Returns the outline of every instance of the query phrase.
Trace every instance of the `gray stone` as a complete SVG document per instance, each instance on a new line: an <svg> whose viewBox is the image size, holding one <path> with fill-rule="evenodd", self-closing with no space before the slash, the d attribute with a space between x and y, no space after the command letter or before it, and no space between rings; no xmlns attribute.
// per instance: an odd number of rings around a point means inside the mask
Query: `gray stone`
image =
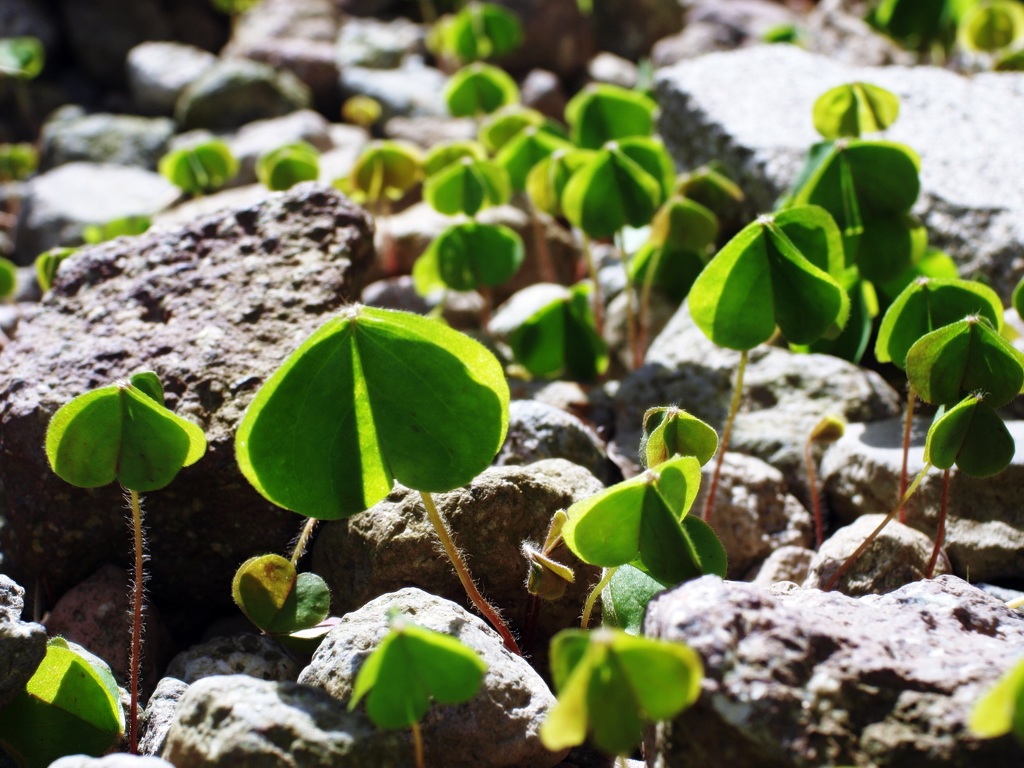
<svg viewBox="0 0 1024 768"><path fill-rule="evenodd" d="M423 53L425 33L423 27L403 17L389 20L351 18L344 23L337 38L336 61L340 71L352 66L376 69L397 69L406 55L414 53Z"/></svg>
<svg viewBox="0 0 1024 768"><path fill-rule="evenodd" d="M656 41L680 31L683 27L683 4L676 0L606 0L594 4L593 17L598 48L635 61L650 54L651 47Z"/></svg>
<svg viewBox="0 0 1024 768"><path fill-rule="evenodd" d="M594 81L612 84L624 88L630 89L636 86L639 73L638 65L629 60L605 51L600 53L591 60L588 65L588 76Z"/></svg>
<svg viewBox="0 0 1024 768"><path fill-rule="evenodd" d="M58 245L81 245L84 228L91 224L101 224L119 218L131 216L150 216L172 204L180 194L177 188L157 173L140 168L94 163L75 162L65 164L34 177L24 184L25 193L15 232L14 260L21 264L31 264L39 253Z"/></svg>
<svg viewBox="0 0 1024 768"><path fill-rule="evenodd" d="M607 485L621 479L615 466L609 461L602 442L590 428L575 416L560 408L541 402L530 400L513 400L510 405L510 422L506 440L495 459L497 466L524 465L545 459L561 458L585 468Z"/></svg>
<svg viewBox="0 0 1024 768"><path fill-rule="evenodd" d="M168 407L203 426L208 442L207 454L168 487L146 498L152 594L167 615L172 605L181 606L191 622L204 606L230 604L230 585L236 566L251 555L279 549L298 528L295 516L268 503L243 479L234 457L234 436L240 417L261 384L299 344L361 290L361 275L372 256L372 226L368 216L331 188L309 183L270 196L260 204L84 249L63 264L53 288L20 324L17 339L0 354L0 454L0 478L7 495L6 525L0 534L7 572L29 584L44 572L50 589L58 594L103 563L121 558L126 550L121 492L112 486L89 491L72 488L51 472L43 449L46 424L58 407L79 394L145 368L156 371L164 384Z"/></svg>
<svg viewBox="0 0 1024 768"><path fill-rule="evenodd" d="M410 274L379 280L367 285L360 297L361 302L368 305L423 314L427 314L444 302L442 316L450 326L461 330L479 329L484 307L484 298L476 291L466 292L447 291L434 292L426 297L421 296L415 287L414 280Z"/></svg>
<svg viewBox="0 0 1024 768"><path fill-rule="evenodd" d="M311 95L308 87L289 71L277 71L270 65L248 60L222 59L191 83L180 95L175 106L175 118L182 130L204 128L214 131L229 131L256 120L282 116L311 106Z"/></svg>
<svg viewBox="0 0 1024 768"><path fill-rule="evenodd" d="M780 547L789 546L807 547L813 543L813 523L810 513L789 493L786 481L780 471L754 457L728 451L724 458L714 505L709 520L727 552L730 577L740 578ZM714 460L704 466L700 492L692 508L694 515L703 511L714 467Z"/></svg>
<svg viewBox="0 0 1024 768"><path fill-rule="evenodd" d="M173 768L172 764L158 757L120 753L115 753L101 757L90 757L86 755L74 755L62 757L50 764L50 768Z"/></svg>
<svg viewBox="0 0 1024 768"><path fill-rule="evenodd" d="M446 116L448 112L442 93L447 78L440 70L426 65L421 56L407 56L400 67L392 69L379 69L351 66L340 71L339 81L343 99L359 94L374 98L381 104L383 121L398 116Z"/></svg>
<svg viewBox="0 0 1024 768"><path fill-rule="evenodd" d="M859 14L850 12L846 0L822 0L806 16L807 32L806 37L809 49L813 53L824 55L848 65L859 66L911 65L915 63L915 56L884 35L872 28L865 20L863 12Z"/></svg>
<svg viewBox="0 0 1024 768"><path fill-rule="evenodd" d="M501 611L515 633L523 629L528 595L523 585L528 569L520 548L524 541L543 542L554 513L603 489L603 485L586 470L561 459L549 459L526 466L490 467L466 487L434 496L436 505L449 526L456 545L460 547L483 595ZM384 593L412 585L468 606L467 597L448 560L438 555L436 534L426 516L419 493L397 486L390 496L367 511L346 520L328 522L322 527L313 549L313 570L324 578L332 590L334 613L347 612ZM552 556L573 567L577 577L561 600L543 605L538 622L538 648L547 649L547 640L557 631L577 622L583 602L597 575L597 569L577 563L563 546Z"/></svg>
<svg viewBox="0 0 1024 768"><path fill-rule="evenodd" d="M805 547L785 545L776 549L758 566L751 572L749 580L756 585L767 588L782 582L801 583L806 579L809 565L816 552Z"/></svg>
<svg viewBox="0 0 1024 768"><path fill-rule="evenodd" d="M0 709L22 691L46 653L46 631L40 624L23 621L21 617L24 605L24 590L10 578L0 572Z"/></svg>
<svg viewBox="0 0 1024 768"><path fill-rule="evenodd" d="M662 67L713 52L725 51L760 43L763 33L778 25L797 23L798 17L790 9L771 0L731 0L727 4L713 0L698 0L689 4L685 26L677 33L666 36L654 43L651 53L652 60L656 67Z"/></svg>
<svg viewBox="0 0 1024 768"><path fill-rule="evenodd" d="M995 476L981 479L967 477L954 469L951 473L945 543L955 573L973 581L1020 577L1024 571L1024 456L1019 451L1007 469ZM902 460L903 422L900 418L865 425L850 425L845 436L828 449L822 460L821 474L831 507L840 521L847 522L864 513L887 513L897 504ZM936 534L942 491L942 471L932 468L906 506L907 524L933 538ZM924 467L923 450L929 419L915 420L908 462L909 480L913 479ZM1017 445L1024 445L1024 422L1008 420L1007 425Z"/></svg>
<svg viewBox="0 0 1024 768"><path fill-rule="evenodd" d="M523 288L515 293L496 309L488 325L488 331L498 339L505 339L535 313L552 302L566 299L570 292L561 284L540 282Z"/></svg>
<svg viewBox="0 0 1024 768"><path fill-rule="evenodd" d="M44 4L40 4L37 0L0 0L0 24L4 37L32 36L38 38L43 44L48 53L54 53L60 42L60 33L56 19L47 10Z"/></svg>
<svg viewBox="0 0 1024 768"><path fill-rule="evenodd" d="M897 394L876 374L831 356L798 354L782 348L760 345L749 352L741 409L734 426L729 450L752 454L781 470L792 492L800 499L807 499L803 447L812 428L827 414L836 413L851 422L870 421L891 417L899 411ZM729 405L740 353L714 346L694 324L685 302L648 350L646 364L623 380L615 396L617 413L614 443L620 455L634 456L640 441L643 413L650 407L676 403L721 431Z"/></svg>
<svg viewBox="0 0 1024 768"><path fill-rule="evenodd" d="M386 121L383 131L386 137L391 139L409 141L425 149L444 142L475 139L477 134L477 125L474 120L467 118L456 118L440 116L424 116L410 117L396 116Z"/></svg>
<svg viewBox="0 0 1024 768"><path fill-rule="evenodd" d="M162 752L180 700L189 687L186 683L171 677L165 677L160 680L148 701L139 721L139 738L138 749L140 755L157 756Z"/></svg>
<svg viewBox="0 0 1024 768"><path fill-rule="evenodd" d="M128 54L126 63L128 83L135 105L142 112L147 114L172 115L178 97L186 87L212 67L218 59L212 53L193 46L171 41L147 41L135 46Z"/></svg>
<svg viewBox="0 0 1024 768"><path fill-rule="evenodd" d="M104 113L47 122L43 127L41 135L40 170L45 171L60 165L77 161L141 167L156 171L158 161L167 150L174 131L174 122L167 118L149 118L130 115L117 115Z"/></svg>
<svg viewBox="0 0 1024 768"><path fill-rule="evenodd" d="M170 19L160 0L140 0L126 4L120 0L60 0L59 5L64 31L78 66L89 75L107 85L118 86L125 82L125 61L130 50L139 43L148 40L169 39L171 30Z"/></svg>
<svg viewBox="0 0 1024 768"><path fill-rule="evenodd" d="M452 766L517 766L539 768L557 765L565 755L548 752L540 742L537 730L556 700L543 681L525 659L508 651L496 633L485 623L456 604L412 587L381 597L347 615L329 633L300 677L300 682L322 689L341 703L350 701L356 675L368 656L387 635L392 611L398 611L418 626L453 635L479 655L488 667L478 695L463 704L452 706L433 705L421 723L423 735L425 763Z"/></svg>
<svg viewBox="0 0 1024 768"><path fill-rule="evenodd" d="M1018 764L1020 751L1011 738L982 741L966 732L966 721L976 701L993 682L1018 662L1024 635L1024 618L957 578L944 575L935 580L911 584L887 595L858 598L806 589L774 597L756 586L704 577L656 597L648 607L644 631L653 637L686 642L702 656L705 670L701 696L694 706L648 735L648 765L655 767L805 768L824 765L933 768L962 768Z"/></svg>
<svg viewBox="0 0 1024 768"><path fill-rule="evenodd" d="M927 576L929 562L934 548L932 539L919 531L892 520L839 579L834 588L839 591L852 596L888 593ZM828 586L835 574L885 518L884 514L868 514L860 516L850 525L840 529L824 542L810 563L804 587L822 589ZM935 567L935 574L950 573L948 557L940 550Z"/></svg>
<svg viewBox="0 0 1024 768"><path fill-rule="evenodd" d="M677 163L689 168L717 159L747 193L745 213L749 219L770 208L794 180L809 146L820 139L812 126L811 111L815 99L829 87L860 79L892 90L901 100L900 118L886 131L886 139L907 144L920 155L922 191L915 210L927 228L931 244L948 252L957 261L963 276L984 279L1007 301L1014 285L1024 273L1024 195L1013 171L1024 154L1024 132L1019 131L1017 117L1024 108L1024 74L985 73L968 78L934 67L854 68L786 45L758 47L704 57L659 71L655 84L662 110L660 130Z"/></svg>
<svg viewBox="0 0 1024 768"><path fill-rule="evenodd" d="M546 116L558 120L562 120L568 98L560 80L556 74L548 70L536 68L529 71L520 85L522 105L538 110Z"/></svg>
<svg viewBox="0 0 1024 768"><path fill-rule="evenodd" d="M333 145L327 120L321 114L304 108L283 116L254 121L244 126L233 136L228 138L227 144L239 162L239 174L230 182L231 186L242 186L257 182L255 166L260 156L286 144L305 142L321 152L328 151Z"/></svg>
<svg viewBox="0 0 1024 768"><path fill-rule="evenodd" d="M273 638L252 632L216 637L193 646L175 656L167 667L166 676L190 685L203 678L220 675L244 674L251 677L271 681L295 681L301 669L294 657Z"/></svg>

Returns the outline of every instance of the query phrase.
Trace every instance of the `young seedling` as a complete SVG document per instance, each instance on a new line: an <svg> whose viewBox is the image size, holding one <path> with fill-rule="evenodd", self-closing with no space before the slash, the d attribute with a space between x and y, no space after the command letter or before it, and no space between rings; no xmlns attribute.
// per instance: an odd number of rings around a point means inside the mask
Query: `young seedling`
<svg viewBox="0 0 1024 768"><path fill-rule="evenodd" d="M523 31L518 16L500 5L480 2L469 2L454 16L442 20L436 24L428 40L429 47L440 57L465 63L493 59L512 52L523 43Z"/></svg>
<svg viewBox="0 0 1024 768"><path fill-rule="evenodd" d="M543 544L539 547L530 541L522 543L521 550L528 564L528 572L526 586L529 594L524 625L523 648L528 655L532 652L541 600L551 602L562 598L568 585L575 582L575 574L571 568L554 559L554 553L563 543L561 531L567 519L566 511L558 510L553 517Z"/></svg>
<svg viewBox="0 0 1024 768"><path fill-rule="evenodd" d="M419 491L429 518L471 601L497 630L509 648L517 651L515 640L493 607L480 595L430 494L448 491L466 484L488 466L503 442L508 424L509 389L500 364L482 345L440 323L421 316L355 305L325 323L282 364L257 393L241 421L236 436L236 456L243 475L267 500L313 519L342 519L368 509L389 494L395 481Z"/></svg>
<svg viewBox="0 0 1024 768"><path fill-rule="evenodd" d="M32 144L26 143L2 143L0 147L0 183L24 180L38 169L38 152Z"/></svg>
<svg viewBox="0 0 1024 768"><path fill-rule="evenodd" d="M834 277L842 271L843 255L841 236L829 213L816 206L803 206L756 219L727 243L696 278L689 295L689 308L695 324L716 345L740 351L736 382L702 518L707 522L713 509L720 471L742 395L742 384L749 350L773 337L777 327L790 342L804 345L825 336L836 336L845 324L849 311L849 297Z"/></svg>
<svg viewBox="0 0 1024 768"><path fill-rule="evenodd" d="M818 98L813 107L813 119L815 128L827 141L842 138L858 138L864 134L884 131L897 119L899 112L899 99L891 92L878 86L861 82L855 82L831 88Z"/></svg>
<svg viewBox="0 0 1024 768"><path fill-rule="evenodd" d="M643 418L643 434L640 447L640 459L644 468L653 467L678 456L691 456L697 459L701 466L706 465L715 454L719 444L717 433L710 425L676 406L662 406L648 409Z"/></svg>
<svg viewBox="0 0 1024 768"><path fill-rule="evenodd" d="M12 262L6 258L0 257L0 300L6 300L12 297L16 289L17 277L17 266Z"/></svg>
<svg viewBox="0 0 1024 768"><path fill-rule="evenodd" d="M480 142L473 140L456 140L435 145L427 153L423 159L422 166L423 176L429 178L465 159L472 161L488 161L487 149Z"/></svg>
<svg viewBox="0 0 1024 768"><path fill-rule="evenodd" d="M133 533L134 551L131 660L130 676L129 749L134 754L137 748L137 713L143 620L144 550L140 494L167 486L182 468L192 465L206 452L206 441L202 429L165 408L162 385L154 372L135 374L130 380L93 390L75 398L56 411L48 426L45 447L50 466L58 476L77 487L96 488L117 481L128 493Z"/></svg>
<svg viewBox="0 0 1024 768"><path fill-rule="evenodd" d="M38 285L43 293L50 289L60 266L68 257L77 252L78 248L64 247L55 247L41 253L35 260L36 276Z"/></svg>
<svg viewBox="0 0 1024 768"><path fill-rule="evenodd" d="M964 4L953 0L931 0L927 3L920 0L881 0L868 15L867 20L878 29L898 41L906 48L923 52L930 52L937 63L941 62L954 36L958 17Z"/></svg>
<svg viewBox="0 0 1024 768"><path fill-rule="evenodd" d="M163 156L159 162L158 169L161 174L185 193L195 195L207 194L221 188L238 174L238 163L227 144L217 138L173 151Z"/></svg>
<svg viewBox="0 0 1024 768"><path fill-rule="evenodd" d="M582 744L589 734L594 745L601 751L618 756L621 766L641 741L644 723L670 719L696 701L700 693L703 668L700 657L684 644L636 637L618 630L603 628L592 632L564 629L551 642L551 669L558 700L539 730L542 743L550 750L555 751Z"/></svg>
<svg viewBox="0 0 1024 768"><path fill-rule="evenodd" d="M87 225L83 231L83 239L88 244L96 244L121 237L138 235L147 231L151 225L151 220L148 216L138 215L134 216L128 216L112 220L102 224L95 224Z"/></svg>
<svg viewBox="0 0 1024 768"><path fill-rule="evenodd" d="M484 208L503 204L509 200L511 191L508 174L502 167L491 161L465 158L443 168L424 182L423 196L426 201L439 212L451 216L462 214L472 218Z"/></svg>
<svg viewBox="0 0 1024 768"><path fill-rule="evenodd" d="M341 116L347 122L360 127L368 132L382 118L383 108L379 101L367 95L358 94L346 99L341 108Z"/></svg>
<svg viewBox="0 0 1024 768"><path fill-rule="evenodd" d="M728 177L717 161L682 174L677 177L674 194L702 205L714 214L720 223L730 222L735 218L739 205L746 199L743 191L732 179Z"/></svg>
<svg viewBox="0 0 1024 768"><path fill-rule="evenodd" d="M279 147L259 157L256 164L256 173L260 182L272 191L284 191L301 182L316 180L319 176L319 152L307 143L301 141Z"/></svg>
<svg viewBox="0 0 1024 768"><path fill-rule="evenodd" d="M1011 733L1024 745L1024 659L1001 677L976 703L972 711L967 724L969 732L976 737L984 739L996 738Z"/></svg>
<svg viewBox="0 0 1024 768"><path fill-rule="evenodd" d="M804 457L807 470L809 491L815 527L815 535L816 547L820 549L824 539L824 529L820 496L818 488L813 451L813 446L817 444L834 442L842 437L845 432L846 420L841 416L831 414L822 418L810 433L804 447Z"/></svg>
<svg viewBox="0 0 1024 768"><path fill-rule="evenodd" d="M501 108L482 120L478 132L478 139L490 154L496 154L507 144L524 130L532 127L542 132L569 140L563 127L536 110L516 103Z"/></svg>
<svg viewBox="0 0 1024 768"><path fill-rule="evenodd" d="M981 0L972 4L964 11L957 28L957 43L966 50L974 52L995 53L1015 45L1024 37L1024 6L1010 0Z"/></svg>
<svg viewBox="0 0 1024 768"><path fill-rule="evenodd" d="M427 712L432 699L440 704L451 705L467 702L478 693L488 666L475 652L455 637L419 627L403 617L391 618L390 632L373 652L368 656L357 674L348 708L353 711L363 698L367 698L366 711L377 727L388 729L412 728L416 768L425 767L423 743L419 722Z"/></svg>
<svg viewBox="0 0 1024 768"><path fill-rule="evenodd" d="M444 98L450 114L454 117L471 117L478 120L483 116L494 112L504 106L518 102L520 97L519 89L514 80L502 70L492 65L477 63L464 67L450 78L444 89Z"/></svg>
<svg viewBox="0 0 1024 768"><path fill-rule="evenodd" d="M577 146L587 149L598 149L610 141L639 136L650 136L653 132L656 103L644 94L608 84L588 85L568 102L565 112L566 121L570 127L570 137Z"/></svg>
<svg viewBox="0 0 1024 768"><path fill-rule="evenodd" d="M0 745L22 768L44 768L65 755L82 754L98 757L112 749L124 735L125 719L116 682L106 664L90 654L73 650L62 637L48 640L45 657L22 691L0 711Z"/></svg>

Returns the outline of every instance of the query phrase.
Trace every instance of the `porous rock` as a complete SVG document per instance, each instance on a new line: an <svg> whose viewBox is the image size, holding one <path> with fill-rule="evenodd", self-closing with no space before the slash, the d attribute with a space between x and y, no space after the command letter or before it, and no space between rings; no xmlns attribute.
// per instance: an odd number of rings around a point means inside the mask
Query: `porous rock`
<svg viewBox="0 0 1024 768"><path fill-rule="evenodd" d="M491 467L465 487L434 496L437 507L449 525L456 545L464 550L468 566L484 596L498 608L516 633L522 629L528 594L524 586L528 566L520 550L523 541L543 542L553 513L602 490L603 485L586 470L563 459L549 459L525 466ZM346 612L384 593L413 585L468 606L467 595L449 563L439 551L436 533L427 518L419 493L398 486L386 499L365 512L344 520L325 523L317 539L313 555L313 569L331 586L333 612ZM578 622L581 607L598 570L578 563L562 545L552 557L574 568L576 579L561 600L543 605L538 622L538 638L548 638L559 630ZM546 648L546 639L538 639L538 648Z"/></svg>
<svg viewBox="0 0 1024 768"><path fill-rule="evenodd" d="M113 486L88 491L71 487L51 472L43 448L46 425L57 408L81 393L144 369L155 370L164 385L168 407L202 426L209 444L204 458L182 472L174 483L144 499L150 558L150 592L167 612L171 602L196 615L204 606L229 604L233 570L250 555L279 550L297 528L295 516L264 501L243 478L234 459L234 434L243 412L258 388L291 352L361 288L361 276L372 256L372 226L368 216L330 188L308 182L251 207L205 217L174 229L157 230L84 249L62 264L53 288L20 324L17 339L0 353L0 474L9 507L0 542L9 574L29 584L44 573L49 587L56 594L127 550L121 492Z"/></svg>
<svg viewBox="0 0 1024 768"><path fill-rule="evenodd" d="M219 675L245 674L258 679L277 681L293 681L297 678L300 668L294 657L273 638L253 632L246 632L238 634L216 637L193 646L175 656L167 667L166 674L189 685L203 678Z"/></svg>
<svg viewBox="0 0 1024 768"><path fill-rule="evenodd" d="M717 159L746 192L746 219L768 210L795 179L808 148L821 138L814 130L811 115L814 102L828 88L854 81L870 82L894 92L900 99L900 118L886 131L885 139L910 145L920 157L922 193L914 209L928 230L930 244L949 253L960 266L962 276L982 278L1008 302L1012 288L1024 273L1024 193L1015 179L1024 148L1024 133L1016 129L1018 116L1024 108L1024 74L984 73L967 78L936 67L851 67L788 45L773 45L709 55L659 71L655 82L661 108L660 130L677 163L690 168Z"/></svg>
<svg viewBox="0 0 1024 768"><path fill-rule="evenodd" d="M703 658L705 673L698 702L669 723L649 731L646 747L654 768L683 765L692 768L807 768L824 765L916 766L922 768L975 768L982 765L1016 765L1020 750L1011 738L982 741L967 733L966 721L981 693L1018 661L1024 636L1024 618L995 599L953 576L913 583L887 595L856 598L804 588L774 597L758 586L704 577L656 597L648 607L644 632L650 636L689 643Z"/></svg>
<svg viewBox="0 0 1024 768"><path fill-rule="evenodd" d="M542 679L525 659L506 650L499 636L483 621L452 602L412 587L382 596L346 616L331 630L300 677L300 682L320 688L342 703L348 703L360 667L388 633L391 614L396 611L418 626L456 636L488 665L479 693L464 704L452 706L433 705L421 722L426 763L440 765L539 768L556 765L565 754L549 753L540 742L538 729L555 700Z"/></svg>
<svg viewBox="0 0 1024 768"><path fill-rule="evenodd" d="M139 721L139 738L138 749L140 755L156 756L162 752L180 700L189 687L186 683L172 677L162 677L149 699Z"/></svg>
<svg viewBox="0 0 1024 768"><path fill-rule="evenodd" d="M1024 456L1019 451L1008 467L999 474L985 478L971 478L953 468L951 472L945 538L945 548L952 562L953 572L972 581L1018 578L1024 571ZM831 446L822 458L821 473L829 504L840 522L848 523L863 513L888 513L898 501L902 462L903 420L896 418L863 425L850 425L844 437ZM936 536L943 484L943 470L931 469L905 507L907 524L930 537ZM912 481L924 467L924 446L930 417L915 419L908 461L908 478ZM1024 421L1009 420L1006 424L1017 445L1024 445Z"/></svg>
<svg viewBox="0 0 1024 768"><path fill-rule="evenodd" d="M0 573L0 709L4 706L22 690L46 654L46 631L40 624L23 621L21 617L24 605L24 590L8 576Z"/></svg>
<svg viewBox="0 0 1024 768"><path fill-rule="evenodd" d="M851 596L889 593L906 584L920 580L927 575L929 562L934 548L932 538L893 519L872 542L836 583L835 589ZM827 587L835 574L885 518L884 514L866 514L836 532L824 542L809 565L804 587L820 589ZM949 560L940 549L935 566L935 574L950 573Z"/></svg>

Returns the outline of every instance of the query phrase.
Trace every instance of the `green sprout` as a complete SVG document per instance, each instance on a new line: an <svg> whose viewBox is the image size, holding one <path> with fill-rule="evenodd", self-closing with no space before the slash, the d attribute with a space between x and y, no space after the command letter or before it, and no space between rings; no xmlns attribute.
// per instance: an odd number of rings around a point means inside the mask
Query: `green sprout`
<svg viewBox="0 0 1024 768"><path fill-rule="evenodd" d="M316 180L319 176L319 152L307 143L301 141L279 147L260 156L256 164L256 173L259 180L270 190L279 191L286 190L301 182Z"/></svg>
<svg viewBox="0 0 1024 768"><path fill-rule="evenodd" d="M238 174L238 162L225 142L218 139L213 139L170 152L162 157L158 165L159 172L173 184L189 194L206 194L220 189Z"/></svg>
<svg viewBox="0 0 1024 768"><path fill-rule="evenodd" d="M77 252L78 248L68 247L54 247L40 254L35 260L36 278L42 292L46 292L51 288L59 267L68 257Z"/></svg>

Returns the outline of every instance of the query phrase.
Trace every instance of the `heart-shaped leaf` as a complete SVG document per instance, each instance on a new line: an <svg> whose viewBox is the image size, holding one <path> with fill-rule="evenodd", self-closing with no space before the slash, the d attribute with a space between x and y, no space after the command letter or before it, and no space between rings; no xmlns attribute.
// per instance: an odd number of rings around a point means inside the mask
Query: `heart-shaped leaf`
<svg viewBox="0 0 1024 768"><path fill-rule="evenodd" d="M1005 674L976 702L968 721L968 729L974 735L980 738L993 738L1004 735L1013 731L1019 740L1024 740L1024 661L1020 661Z"/></svg>
<svg viewBox="0 0 1024 768"><path fill-rule="evenodd" d="M465 67L453 75L444 88L444 97L450 113L455 117L476 117L493 112L503 106L517 102L519 98L519 90L514 80L506 73L497 67L491 65L476 63Z"/></svg>
<svg viewBox="0 0 1024 768"><path fill-rule="evenodd" d="M701 465L707 464L717 451L719 443L718 436L714 429L701 420L681 409L674 406L650 408L645 414L643 420L643 436L640 449L641 459L646 467L655 466L664 462L675 456L694 456Z"/></svg>
<svg viewBox="0 0 1024 768"><path fill-rule="evenodd" d="M601 594L601 614L603 626L621 629L629 634L638 636L643 634L643 623L648 602L657 594L675 585L657 580L638 568L627 564L617 568L610 581Z"/></svg>
<svg viewBox="0 0 1024 768"><path fill-rule="evenodd" d="M501 148L496 157L496 162L507 170L513 190L521 191L525 189L528 174L536 164L557 150L570 150L574 146L565 139L531 126L524 129Z"/></svg>
<svg viewBox="0 0 1024 768"><path fill-rule="evenodd" d="M431 698L442 704L458 704L469 700L477 693L488 667L478 655L455 637L425 629L402 619L392 622L391 631L365 661L357 674L348 708L352 711L367 693L367 712L375 724L382 728L395 729L408 727L417 722L426 714Z"/></svg>
<svg viewBox="0 0 1024 768"><path fill-rule="evenodd" d="M707 262L709 249L717 237L718 219L705 207L691 200L677 197L669 200L658 210L652 222L649 240L631 257L629 265L635 283L642 284L647 278L648 272L653 269L652 283L675 301L680 302L686 297L693 283Z"/></svg>
<svg viewBox="0 0 1024 768"><path fill-rule="evenodd" d="M274 503L309 517L329 519L347 517L371 506L388 494L395 479L412 489L442 493L467 483L489 464L503 442L508 422L509 390L500 364L482 345L436 321L421 316L356 305L324 324L292 354L260 389L238 427L235 453L243 474L261 494Z"/></svg>
<svg viewBox="0 0 1024 768"><path fill-rule="evenodd" d="M593 157L594 153L590 150L557 150L546 158L538 162L527 175L526 191L534 207L554 217L563 217L561 201L564 190L572 176Z"/></svg>
<svg viewBox="0 0 1024 768"><path fill-rule="evenodd" d="M441 213L448 215L464 214L472 217L483 208L503 204L510 199L511 189L507 171L499 165L491 161L476 160L466 157L425 180L423 194L428 203Z"/></svg>
<svg viewBox="0 0 1024 768"><path fill-rule="evenodd" d="M442 53L464 62L483 60L501 56L514 50L522 43L523 33L518 16L508 9L493 3L469 2L453 17L439 21L434 47Z"/></svg>
<svg viewBox="0 0 1024 768"><path fill-rule="evenodd" d="M184 147L164 155L159 162L158 171L173 184L186 192L195 194L210 192L221 188L238 173L238 162L226 143L218 139L214 139L188 147Z"/></svg>
<svg viewBox="0 0 1024 768"><path fill-rule="evenodd" d="M50 289L60 266L64 260L76 252L78 248L64 247L55 247L43 252L36 258L35 263L37 282L44 293Z"/></svg>
<svg viewBox="0 0 1024 768"><path fill-rule="evenodd" d="M32 80L42 72L45 64L45 49L42 43L38 38L30 36L20 36L0 39L0 76L4 76L24 80Z"/></svg>
<svg viewBox="0 0 1024 768"><path fill-rule="evenodd" d="M835 87L827 91L816 100L813 109L813 119L816 130L826 139L837 139L841 137L859 137L863 134L883 131L897 119L899 111L899 99L895 94L881 87L862 82L855 82Z"/></svg>
<svg viewBox="0 0 1024 768"><path fill-rule="evenodd" d="M298 573L290 561L278 555L269 554L251 558L243 563L236 572L232 585L232 595L236 604L257 627L268 634L289 634L316 626L328 617L330 606L330 591L323 579L314 573Z"/></svg>
<svg viewBox="0 0 1024 768"><path fill-rule="evenodd" d="M674 192L705 207L721 220L728 219L745 197L741 188L718 167L716 162L693 170L678 177Z"/></svg>
<svg viewBox="0 0 1024 768"><path fill-rule="evenodd" d="M519 270L524 258L524 243L515 231L502 225L482 224L470 221L452 225L435 238L414 265L413 276L417 292L425 296L436 290L447 288L458 291L469 291L484 286L500 285L510 279Z"/></svg>
<svg viewBox="0 0 1024 768"><path fill-rule="evenodd" d="M156 490L169 484L181 469L194 463L206 452L206 440L201 428L169 411L153 398L153 388L143 379L141 389L131 383L123 382L91 391L77 397L60 408L51 419L46 436L46 452L51 466L56 474L71 484L85 488L98 487L117 480L126 488L141 492Z"/></svg>
<svg viewBox="0 0 1024 768"><path fill-rule="evenodd" d="M554 751L582 744L589 732L595 745L601 750L616 755L629 755L641 740L644 722L668 719L695 702L699 694L703 669L699 656L686 645L632 636L619 630L601 629L589 633L578 630L566 630L556 635L551 644L551 667L558 700L540 729L541 740L548 749Z"/></svg>
<svg viewBox="0 0 1024 768"><path fill-rule="evenodd" d="M487 151L481 143L473 140L457 140L436 145L428 151L423 160L423 173L425 177L430 177L466 158L473 160L487 160Z"/></svg>
<svg viewBox="0 0 1024 768"><path fill-rule="evenodd" d="M571 138L581 148L596 149L611 141L634 136L650 136L654 128L654 112L656 105L652 99L638 92L608 84L593 84L586 87L570 100L566 107L565 115L571 131Z"/></svg>
<svg viewBox="0 0 1024 768"><path fill-rule="evenodd" d="M375 141L366 147L357 159L348 177L337 184L347 193L352 195L357 202L367 202L375 208L386 202L400 199L421 179L423 171L423 158L420 149L411 143L396 141Z"/></svg>
<svg viewBox="0 0 1024 768"><path fill-rule="evenodd" d="M939 468L948 469L955 463L960 471L969 476L983 478L997 474L1011 464L1015 451L1015 441L996 411L978 395L969 395L949 410L939 414L929 430L925 445L924 460Z"/></svg>
<svg viewBox="0 0 1024 768"><path fill-rule="evenodd" d="M256 163L256 173L258 178L268 189L277 191L286 190L301 182L316 180L319 176L319 152L312 146L305 142L297 142L274 149L260 156Z"/></svg>
<svg viewBox="0 0 1024 768"><path fill-rule="evenodd" d="M1019 3L1008 0L988 0L973 4L964 12L957 29L957 39L961 46L969 50L991 52L1006 48L1019 41L1024 35L1024 8Z"/></svg>
<svg viewBox="0 0 1024 768"><path fill-rule="evenodd" d="M484 119L478 132L478 138L489 153L496 154L513 139L526 129L532 127L543 133L564 139L572 146L563 127L536 110L519 104L513 104L501 108Z"/></svg>

